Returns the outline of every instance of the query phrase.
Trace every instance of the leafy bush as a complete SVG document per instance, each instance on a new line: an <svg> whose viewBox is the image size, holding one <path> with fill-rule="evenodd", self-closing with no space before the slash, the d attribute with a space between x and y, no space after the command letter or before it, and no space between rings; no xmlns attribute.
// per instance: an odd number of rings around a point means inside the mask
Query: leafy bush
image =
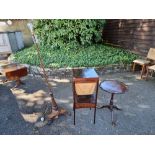
<svg viewBox="0 0 155 155"><path fill-rule="evenodd" d="M44 46L41 47L41 54L46 67L56 68L65 67L93 67L102 66L110 64L128 64L132 62L133 60L137 58L137 55L130 53L130 51L119 48L116 48L104 45L95 45L87 47L82 47L76 50L71 50L64 52L63 50L53 51L50 47ZM25 49L20 52L16 53L14 56L15 61L22 63L24 63L34 65L39 65L39 62L36 51L34 45L33 47Z"/></svg>
<svg viewBox="0 0 155 155"><path fill-rule="evenodd" d="M66 49L66 50L70 49L74 49L79 46L86 46L94 44L92 43L97 43L101 41L102 37L102 31L105 21L106 20L100 19L73 19L75 20L67 19L41 19L39 20L35 20L34 23L34 29L39 39L41 44L45 46L49 46L53 49Z"/></svg>

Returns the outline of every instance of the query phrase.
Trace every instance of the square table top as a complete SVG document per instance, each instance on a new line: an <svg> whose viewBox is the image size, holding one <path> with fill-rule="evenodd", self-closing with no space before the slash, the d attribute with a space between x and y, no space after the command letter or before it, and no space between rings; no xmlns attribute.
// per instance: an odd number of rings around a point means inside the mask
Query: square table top
<svg viewBox="0 0 155 155"><path fill-rule="evenodd" d="M27 67L23 66L25 65L15 64L7 64L9 65L2 66L0 67L0 71L2 74L6 74L5 73L14 71L19 70Z"/></svg>
<svg viewBox="0 0 155 155"><path fill-rule="evenodd" d="M73 77L76 78L99 78L99 77L94 68L85 68L83 69L73 69Z"/></svg>

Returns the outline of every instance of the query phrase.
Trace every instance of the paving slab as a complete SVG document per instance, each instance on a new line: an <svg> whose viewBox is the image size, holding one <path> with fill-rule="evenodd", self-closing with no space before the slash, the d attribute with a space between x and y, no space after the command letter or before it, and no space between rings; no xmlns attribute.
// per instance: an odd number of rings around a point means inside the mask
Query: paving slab
<svg viewBox="0 0 155 155"><path fill-rule="evenodd" d="M114 128L111 124L111 117L109 109L97 109L96 118L96 125L93 124L93 110L87 109L78 109L76 113L76 125L73 125L73 101L71 79L54 79L50 78L50 81L53 86L54 94L57 102L59 106L65 108L71 115L62 116L50 123L40 128L35 128L35 124L40 118L46 108L46 107L50 105L50 99L47 92L47 88L44 82L38 77L28 76L24 79L25 85L22 85L18 88L12 90L14 83L10 82L4 84L0 83L0 134L27 134L54 135L147 135L154 135L155 133L155 78L151 78L147 81L139 79L139 74L133 74L129 72L121 73L107 74L100 77L100 81L111 79L118 80L123 82L128 85L129 89L125 94L121 94L115 95L114 102L118 107L122 108L122 111L115 111L114 114L117 124ZM110 94L99 89L98 101L98 105L100 106L109 102Z"/></svg>

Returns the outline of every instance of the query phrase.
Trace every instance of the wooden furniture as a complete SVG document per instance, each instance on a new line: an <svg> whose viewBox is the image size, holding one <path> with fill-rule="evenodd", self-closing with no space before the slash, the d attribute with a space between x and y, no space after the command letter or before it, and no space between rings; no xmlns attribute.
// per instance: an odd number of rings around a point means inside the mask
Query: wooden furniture
<svg viewBox="0 0 155 155"><path fill-rule="evenodd" d="M97 74L94 69L89 68L87 69L73 69L73 80L72 84L73 92L73 101L74 119L74 126L75 124L75 111L76 109L85 108L94 108L94 123L95 125L96 112L97 98L98 92L99 78Z"/></svg>
<svg viewBox="0 0 155 155"><path fill-rule="evenodd" d="M11 81L15 80L16 82L16 86L18 86L23 83L21 81L20 79L28 74L27 69L28 68L23 65L17 64L9 64L7 65L1 66L0 69L0 73L6 77L6 81L11 80Z"/></svg>
<svg viewBox="0 0 155 155"><path fill-rule="evenodd" d="M146 70L147 69L145 68L151 64L151 61L155 61L155 48L150 48L149 52L148 52L146 60L141 59L137 59L133 61L133 69L132 69L134 73L136 64L143 66L142 67L141 74L141 78L143 78L143 76Z"/></svg>
<svg viewBox="0 0 155 155"><path fill-rule="evenodd" d="M113 104L114 95L117 94L122 94L126 92L127 90L127 86L122 82L121 82L114 80L106 80L102 82L101 81L100 86L101 90L105 91L112 94L111 95L111 96L109 104L101 106L102 107L98 107L99 109L104 108L108 108L111 112L111 117L112 125L116 125L115 124L113 117L113 111L114 109L118 110L122 110L121 109L117 107L117 106Z"/></svg>
<svg viewBox="0 0 155 155"><path fill-rule="evenodd" d="M146 80L148 80L149 73L151 73L151 77L154 71L155 73L155 65L151 65L153 66L149 66L147 67Z"/></svg>

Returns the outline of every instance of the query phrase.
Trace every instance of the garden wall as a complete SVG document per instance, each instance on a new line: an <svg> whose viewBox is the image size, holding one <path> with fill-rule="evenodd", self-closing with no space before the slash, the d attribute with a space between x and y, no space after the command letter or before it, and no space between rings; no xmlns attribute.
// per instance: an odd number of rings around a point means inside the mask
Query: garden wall
<svg viewBox="0 0 155 155"><path fill-rule="evenodd" d="M107 43L113 44L117 46L123 47L123 48L131 50L136 53L138 53L145 56L147 53L150 47L155 48L155 19L108 19L110 20L106 20L106 23L103 32L103 41Z"/></svg>
<svg viewBox="0 0 155 155"><path fill-rule="evenodd" d="M32 20L24 19L19 20L21 19L18 20L14 19L10 21L12 21L12 24L11 25L5 24L7 25L0 25L0 32L8 32L21 31L23 35L24 42L24 46L27 47L32 46L33 42L31 34L27 26L27 23ZM3 22L7 22L7 20L5 19L3 20L2 18L0 21Z"/></svg>

